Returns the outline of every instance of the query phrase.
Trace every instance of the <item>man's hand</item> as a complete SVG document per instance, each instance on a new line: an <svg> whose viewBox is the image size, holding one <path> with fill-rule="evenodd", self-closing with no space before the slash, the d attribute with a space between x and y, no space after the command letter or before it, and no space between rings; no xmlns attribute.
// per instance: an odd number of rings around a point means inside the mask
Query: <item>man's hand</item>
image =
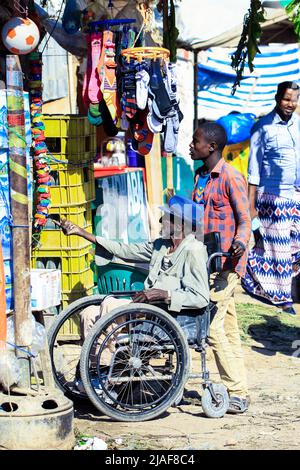
<svg viewBox="0 0 300 470"><path fill-rule="evenodd" d="M168 297L168 292L164 290L160 289L154 289L156 288L152 289L151 289L139 292L135 294L132 300L137 303L150 303L160 301L162 302L167 301Z"/></svg>
<svg viewBox="0 0 300 470"><path fill-rule="evenodd" d="M81 230L81 228L77 225L65 219L63 219L59 222L53 219L54 224L61 228L64 234L68 236L69 235L79 235Z"/></svg>
<svg viewBox="0 0 300 470"><path fill-rule="evenodd" d="M139 292L138 292L132 297L132 301L136 303L147 303L147 298L145 294L145 291L141 291Z"/></svg>
<svg viewBox="0 0 300 470"><path fill-rule="evenodd" d="M245 250L244 244L243 246L240 242L233 242L231 246L229 252L230 252L232 257L235 258L240 257L244 254Z"/></svg>

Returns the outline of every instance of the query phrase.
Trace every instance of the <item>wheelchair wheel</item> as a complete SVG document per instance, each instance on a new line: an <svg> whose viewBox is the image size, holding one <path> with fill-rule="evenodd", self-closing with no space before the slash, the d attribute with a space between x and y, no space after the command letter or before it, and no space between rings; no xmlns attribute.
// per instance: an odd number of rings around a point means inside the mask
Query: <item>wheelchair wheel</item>
<svg viewBox="0 0 300 470"><path fill-rule="evenodd" d="M73 302L57 316L56 320L52 324L48 332L48 337L49 349L54 377L56 383L63 392L72 399L77 398L83 398L87 399L87 396L83 389L80 392L75 385L75 381L76 367L79 372L79 364L81 349L81 342L79 326L80 324L80 314L83 309L92 305L99 306L105 296L101 295L92 295L77 300Z"/></svg>
<svg viewBox="0 0 300 470"><path fill-rule="evenodd" d="M201 399L202 408L206 416L212 418L219 418L223 417L226 413L228 409L229 405L229 397L226 388L223 384L212 384L213 389L215 394L218 399L218 403L214 400L208 387L204 389Z"/></svg>
<svg viewBox="0 0 300 470"><path fill-rule="evenodd" d="M152 419L162 414L173 404L182 390L188 378L189 370L189 350L185 335L175 320L167 313L159 308L145 304L133 304L115 309L96 323L85 340L82 350L80 361L80 372L84 387L88 396L97 409L117 421L144 421ZM97 370L97 377L92 373Z"/></svg>

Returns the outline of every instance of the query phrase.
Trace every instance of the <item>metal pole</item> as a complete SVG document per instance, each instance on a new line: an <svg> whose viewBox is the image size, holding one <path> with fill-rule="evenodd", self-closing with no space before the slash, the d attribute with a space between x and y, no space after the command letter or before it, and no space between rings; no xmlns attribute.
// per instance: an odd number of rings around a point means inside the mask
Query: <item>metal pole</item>
<svg viewBox="0 0 300 470"><path fill-rule="evenodd" d="M6 60L7 72L7 95L9 152L11 211L13 220L12 232L13 244L14 299L15 344L25 349L31 345L32 339L30 294L30 250L29 227L28 195L27 184L26 157L25 123L24 112L23 83L23 76L18 55L8 55ZM16 355L20 360L21 379L20 386L28 387L30 383L30 366L27 354L16 349Z"/></svg>
<svg viewBox="0 0 300 470"><path fill-rule="evenodd" d="M194 64L193 62L194 68L194 131L197 129L198 125L198 82L199 84L198 77L198 61L197 63L198 57L198 52L196 51L194 51Z"/></svg>

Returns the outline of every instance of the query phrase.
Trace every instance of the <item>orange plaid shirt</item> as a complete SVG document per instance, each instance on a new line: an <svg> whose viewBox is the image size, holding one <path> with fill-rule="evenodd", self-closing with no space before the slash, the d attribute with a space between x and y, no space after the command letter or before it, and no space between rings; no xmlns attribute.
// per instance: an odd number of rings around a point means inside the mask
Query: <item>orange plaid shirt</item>
<svg viewBox="0 0 300 470"><path fill-rule="evenodd" d="M249 211L249 203L247 193L247 185L244 176L221 158L212 171L204 191L204 202L205 206L204 215L204 233L216 232L220 232L221 238L221 251L228 252L233 242L239 242L247 249L241 258L224 258L222 261L222 270L235 270L242 278L245 272L248 252L247 248L251 233L251 221ZM199 177L196 172L193 199L196 191L198 178Z"/></svg>

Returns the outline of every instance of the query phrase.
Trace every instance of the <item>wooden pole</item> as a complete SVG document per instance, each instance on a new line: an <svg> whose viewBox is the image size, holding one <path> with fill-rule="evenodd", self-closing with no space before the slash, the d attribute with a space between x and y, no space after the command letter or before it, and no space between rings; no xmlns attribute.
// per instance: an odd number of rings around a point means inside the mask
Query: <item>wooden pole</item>
<svg viewBox="0 0 300 470"><path fill-rule="evenodd" d="M29 227L28 195L27 184L26 157L25 122L24 115L23 78L19 58L15 55L8 55L6 60L7 72L7 96L9 152L10 183L11 211L13 222L12 230L13 248L14 297L15 344L27 349L32 343L31 311L30 298L30 250ZM20 359L21 379L20 386L30 386L30 366L27 354L16 349L16 355Z"/></svg>
<svg viewBox="0 0 300 470"><path fill-rule="evenodd" d="M174 194L173 175L173 164L172 157L173 159L172 153L167 153L166 160L166 173L167 187L165 191L164 191L167 195L167 199L168 199ZM168 18L169 12L169 4L168 0L164 0L163 3L163 25L164 47L168 48L168 44L165 39L165 35L169 30L169 22Z"/></svg>
<svg viewBox="0 0 300 470"><path fill-rule="evenodd" d="M194 133L197 128L198 126L198 86L199 82L198 77L198 52L194 50L194 59L193 63L194 67Z"/></svg>
<svg viewBox="0 0 300 470"><path fill-rule="evenodd" d="M149 154L145 156L145 163L147 182L147 196L149 204L149 209L150 229L151 239L155 239L159 236L160 226L159 222L160 214L159 206L163 204L163 193L162 178L161 157L160 134L154 134L152 149Z"/></svg>
<svg viewBox="0 0 300 470"><path fill-rule="evenodd" d="M5 350L6 349L7 327L6 308L5 293L5 279L4 264L2 248L2 244L0 242L0 353L1 355L1 350Z"/></svg>

